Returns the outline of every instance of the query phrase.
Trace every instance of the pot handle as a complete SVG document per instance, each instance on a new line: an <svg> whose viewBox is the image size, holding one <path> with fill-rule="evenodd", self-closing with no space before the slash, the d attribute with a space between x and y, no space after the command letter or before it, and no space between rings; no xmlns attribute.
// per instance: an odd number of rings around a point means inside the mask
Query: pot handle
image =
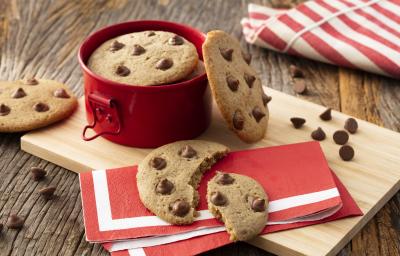
<svg viewBox="0 0 400 256"><path fill-rule="evenodd" d="M105 97L98 94L92 93L88 95L88 102L90 107L90 111L92 111L93 121L91 124L85 126L82 133L82 138L86 141L90 141L98 137L106 134L113 135L118 135L121 131L121 127L118 108L115 100L110 98ZM109 126L110 130L105 130L92 136L88 137L86 135L87 130L90 129L94 130L95 126L101 124L101 123L105 124L102 126Z"/></svg>

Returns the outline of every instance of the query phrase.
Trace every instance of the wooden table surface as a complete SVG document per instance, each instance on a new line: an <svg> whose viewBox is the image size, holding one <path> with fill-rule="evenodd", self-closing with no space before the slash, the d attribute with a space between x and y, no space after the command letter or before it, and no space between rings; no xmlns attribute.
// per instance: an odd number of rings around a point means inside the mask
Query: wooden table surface
<svg viewBox="0 0 400 256"><path fill-rule="evenodd" d="M78 46L88 34L106 25L133 19L163 19L186 23L205 32L214 29L222 29L240 38L242 43L253 55L253 64L261 76L264 85L294 95L290 81L288 66L293 63L303 68L307 77L309 91L308 95L298 97L329 107L388 128L400 132L400 81L358 71L341 68L312 61L296 58L247 45L244 41L239 21L247 12L247 0L211 0L207 1L191 0L154 0L74 1L38 0L32 1L0 0L0 80L16 80L25 74L30 73L42 78L55 79L68 84L77 95L82 95L82 75L76 57ZM89 244L85 240L78 176L74 173L21 151L19 145L21 134L0 134L0 223L5 223L10 213L16 213L25 219L25 227L20 231L4 230L0 237L0 255L108 255L101 246ZM400 255L400 192L387 203L387 204L340 253L340 255ZM245 243L237 243L208 252L203 255L271 255ZM33 166L45 167L49 174L44 182L36 183L31 180L28 169ZM36 193L39 189L49 184L57 186L57 199L46 202ZM288 7L296 5L295 1L269 1L251 0L254 2L276 7Z"/></svg>

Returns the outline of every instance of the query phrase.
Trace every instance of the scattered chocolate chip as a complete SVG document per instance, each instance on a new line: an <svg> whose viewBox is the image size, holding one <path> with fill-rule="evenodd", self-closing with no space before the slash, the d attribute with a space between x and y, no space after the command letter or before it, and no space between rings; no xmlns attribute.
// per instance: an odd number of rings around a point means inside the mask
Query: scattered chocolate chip
<svg viewBox="0 0 400 256"><path fill-rule="evenodd" d="M174 188L174 184L170 181L167 179L162 179L156 186L156 192L160 194L165 195L170 194Z"/></svg>
<svg viewBox="0 0 400 256"><path fill-rule="evenodd" d="M256 198L252 201L251 206L252 210L256 212L262 212L266 210L265 199L257 198Z"/></svg>
<svg viewBox="0 0 400 256"><path fill-rule="evenodd" d="M302 70L295 65L290 65L289 69L290 71L291 76L294 78L304 78L304 74Z"/></svg>
<svg viewBox="0 0 400 256"><path fill-rule="evenodd" d="M256 79L256 77L252 75L245 73L244 76L244 78L249 88L252 88L253 86L253 84Z"/></svg>
<svg viewBox="0 0 400 256"><path fill-rule="evenodd" d="M25 91L21 88L18 88L18 89L14 91L11 95L12 98L22 98L26 96L26 95Z"/></svg>
<svg viewBox="0 0 400 256"><path fill-rule="evenodd" d="M242 56L244 60L247 64L250 64L252 59L252 55L248 53L246 53L242 51Z"/></svg>
<svg viewBox="0 0 400 256"><path fill-rule="evenodd" d="M141 45L137 44L134 44L133 47L132 55L135 56L141 55L142 54L146 51L145 48L144 49Z"/></svg>
<svg viewBox="0 0 400 256"><path fill-rule="evenodd" d="M226 80L227 84L231 91L237 91L239 84L239 80L235 78L231 75L227 75Z"/></svg>
<svg viewBox="0 0 400 256"><path fill-rule="evenodd" d="M216 183L217 183L221 185L227 185L232 184L235 180L232 176L227 173L220 173L216 179Z"/></svg>
<svg viewBox="0 0 400 256"><path fill-rule="evenodd" d="M266 106L272 99L272 97L267 95L264 93L262 95L263 104Z"/></svg>
<svg viewBox="0 0 400 256"><path fill-rule="evenodd" d="M213 192L211 195L210 200L214 205L219 206L223 206L227 204L227 199L222 193L218 191L219 192Z"/></svg>
<svg viewBox="0 0 400 256"><path fill-rule="evenodd" d="M233 127L237 130L242 130L244 125L244 118L240 110L236 110L233 116Z"/></svg>
<svg viewBox="0 0 400 256"><path fill-rule="evenodd" d="M157 170L161 170L165 168L167 164L165 160L163 158L159 157L155 157L150 160L150 166L155 169Z"/></svg>
<svg viewBox="0 0 400 256"><path fill-rule="evenodd" d="M37 167L31 167L30 170L32 178L35 181L39 181L43 179L46 175L47 173L44 169Z"/></svg>
<svg viewBox="0 0 400 256"><path fill-rule="evenodd" d="M232 61L232 59L233 49L229 48L230 49L220 49L220 52L224 59L228 61Z"/></svg>
<svg viewBox="0 0 400 256"><path fill-rule="evenodd" d="M345 122L344 128L350 133L352 134L356 133L357 129L358 129L358 125L357 121L353 118L348 118Z"/></svg>
<svg viewBox="0 0 400 256"><path fill-rule="evenodd" d="M45 112L49 110L49 106L47 104L39 102L40 103L36 103L33 107L33 109L37 112Z"/></svg>
<svg viewBox="0 0 400 256"><path fill-rule="evenodd" d="M6 223L6 226L11 229L20 229L22 228L24 224L24 220L20 217L15 214L11 214L8 219Z"/></svg>
<svg viewBox="0 0 400 256"><path fill-rule="evenodd" d="M325 121L331 120L332 119L331 112L331 110L333 109L329 108L327 109L322 113L321 113L319 117L321 117L319 118Z"/></svg>
<svg viewBox="0 0 400 256"><path fill-rule="evenodd" d="M34 78L36 77L31 76L27 76L29 77L26 77L22 80L23 84L30 85L35 85L39 84L38 80L36 79Z"/></svg>
<svg viewBox="0 0 400 256"><path fill-rule="evenodd" d="M117 51L121 49L126 45L116 40L114 41L113 41L109 48L110 51L113 52Z"/></svg>
<svg viewBox="0 0 400 256"><path fill-rule="evenodd" d="M258 123L265 115L265 113L257 106L255 106L252 111L252 114L255 119L257 122Z"/></svg>
<svg viewBox="0 0 400 256"><path fill-rule="evenodd" d="M183 38L181 36L175 35L169 39L168 42L171 45L182 45L184 42Z"/></svg>
<svg viewBox="0 0 400 256"><path fill-rule="evenodd" d="M56 89L53 93L53 96L59 98L70 98L70 96L66 91L66 90L62 88L60 88Z"/></svg>
<svg viewBox="0 0 400 256"><path fill-rule="evenodd" d="M190 207L189 203L183 200L178 200L173 203L172 208L171 210L173 214L180 217L184 217L187 213L189 213L191 207Z"/></svg>
<svg viewBox="0 0 400 256"><path fill-rule="evenodd" d="M189 145L184 146L179 152L179 155L186 158L191 158L196 156L197 154L196 150L195 150Z"/></svg>
<svg viewBox="0 0 400 256"><path fill-rule="evenodd" d="M325 139L326 135L324 131L323 131L321 127L318 127L318 129L313 131L311 134L311 136L314 140L321 141Z"/></svg>
<svg viewBox="0 0 400 256"><path fill-rule="evenodd" d="M41 194L44 199L49 200L53 197L55 190L56 192L56 187L54 186L50 186L45 188L44 188L40 190L39 189L39 194Z"/></svg>
<svg viewBox="0 0 400 256"><path fill-rule="evenodd" d="M339 151L339 154L342 160L346 161L350 161L354 156L354 150L351 146L347 145L344 145L343 147L342 145Z"/></svg>
<svg viewBox="0 0 400 256"><path fill-rule="evenodd" d="M298 129L302 127L306 121L304 118L294 117L289 120L292 122L292 123L294 127L294 128Z"/></svg>
<svg viewBox="0 0 400 256"><path fill-rule="evenodd" d="M343 130L340 130L336 131L333 135L333 139L335 143L339 145L343 145L346 144L349 138L349 136L347 132Z"/></svg>
<svg viewBox="0 0 400 256"><path fill-rule="evenodd" d="M4 104L0 104L0 116L5 116L9 114L11 110L8 106Z"/></svg>
<svg viewBox="0 0 400 256"><path fill-rule="evenodd" d="M305 79L301 78L295 78L293 81L293 90L298 94L305 94L307 90L306 83Z"/></svg>
<svg viewBox="0 0 400 256"><path fill-rule="evenodd" d="M156 35L154 31L149 31L147 34L148 38L149 37Z"/></svg>
<svg viewBox="0 0 400 256"><path fill-rule="evenodd" d="M173 61L171 59L167 58L163 58L159 60L156 64L156 68L162 70L166 70L173 66Z"/></svg>
<svg viewBox="0 0 400 256"><path fill-rule="evenodd" d="M115 73L120 76L124 77L129 75L131 71L130 70L130 69L123 65L118 65L116 68Z"/></svg>

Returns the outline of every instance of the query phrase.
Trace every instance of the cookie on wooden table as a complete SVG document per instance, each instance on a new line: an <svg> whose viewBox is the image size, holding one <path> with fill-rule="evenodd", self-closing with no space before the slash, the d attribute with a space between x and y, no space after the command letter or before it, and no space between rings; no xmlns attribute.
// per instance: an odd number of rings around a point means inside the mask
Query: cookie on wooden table
<svg viewBox="0 0 400 256"><path fill-rule="evenodd" d="M148 86L149 85L158 85L172 83L185 78L194 70L198 62L198 55L195 46L184 38L171 32L161 31L143 31L122 35L105 42L96 49L90 57L88 63L88 67L95 73L110 80L127 84Z"/></svg>
<svg viewBox="0 0 400 256"><path fill-rule="evenodd" d="M249 143L261 140L265 135L269 117L269 113L267 105L269 99L263 92L261 81L256 72L249 64L250 59L242 50L238 41L223 31L210 31L207 35L203 48L204 61L209 82L214 97L220 110L230 129L234 131L242 140Z"/></svg>
<svg viewBox="0 0 400 256"><path fill-rule="evenodd" d="M268 206L268 198L262 186L255 180L247 176L237 174L217 172L217 174L208 182L207 195L208 208L215 217L224 223L232 241L243 241L251 239L260 233L266 225L268 214L267 210Z"/></svg>
<svg viewBox="0 0 400 256"><path fill-rule="evenodd" d="M197 140L186 140L168 144L154 150L142 160L138 168L137 179L137 184L141 201L152 212L167 222L174 224L189 224L193 222L197 212L195 209L199 201L197 189L203 173L207 170L217 161L227 154L228 148L223 145L212 142Z"/></svg>
<svg viewBox="0 0 400 256"><path fill-rule="evenodd" d="M67 86L59 82L52 80L30 78L28 79L13 81L0 81L0 132L18 132L31 130L46 126L61 120L71 115L77 106L77 102L76 98Z"/></svg>

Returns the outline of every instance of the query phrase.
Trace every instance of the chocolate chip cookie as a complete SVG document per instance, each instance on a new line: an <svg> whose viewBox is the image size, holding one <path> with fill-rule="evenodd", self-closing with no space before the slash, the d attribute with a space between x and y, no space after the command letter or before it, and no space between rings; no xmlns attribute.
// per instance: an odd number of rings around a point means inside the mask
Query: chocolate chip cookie
<svg viewBox="0 0 400 256"><path fill-rule="evenodd" d="M217 172L217 174L208 182L207 195L208 208L215 217L224 223L232 241L243 241L251 239L260 233L267 223L268 211L268 198L262 186L255 180L247 176L230 173Z"/></svg>
<svg viewBox="0 0 400 256"><path fill-rule="evenodd" d="M141 85L145 86L152 85L158 85L172 83L183 79L191 73L196 67L198 60L198 55L195 46L184 38L171 32L159 31L143 31L122 35L105 42L96 49L90 57L88 63L88 67L95 73L110 80L132 85Z"/></svg>
<svg viewBox="0 0 400 256"><path fill-rule="evenodd" d="M76 98L66 85L56 81L31 78L15 81L0 81L0 132L18 132L32 130L38 128L43 127L63 119L71 115L77 106L77 102Z"/></svg>
<svg viewBox="0 0 400 256"><path fill-rule="evenodd" d="M199 201L199 196L197 190L199 183L204 172L210 168L213 164L227 154L228 148L223 145L212 142L197 140L187 140L168 144L154 150L142 160L138 168L137 178L137 182L140 198L145 207L164 220L170 223L179 225L193 223L196 213L195 209Z"/></svg>
<svg viewBox="0 0 400 256"><path fill-rule="evenodd" d="M251 59L242 50L238 41L223 31L212 31L207 34L206 42L203 45L203 53L206 70L213 95L221 112L229 127L232 130L244 141L249 143L259 141L265 136L269 115L267 104L270 98L264 94L260 79L253 68L249 64Z"/></svg>

